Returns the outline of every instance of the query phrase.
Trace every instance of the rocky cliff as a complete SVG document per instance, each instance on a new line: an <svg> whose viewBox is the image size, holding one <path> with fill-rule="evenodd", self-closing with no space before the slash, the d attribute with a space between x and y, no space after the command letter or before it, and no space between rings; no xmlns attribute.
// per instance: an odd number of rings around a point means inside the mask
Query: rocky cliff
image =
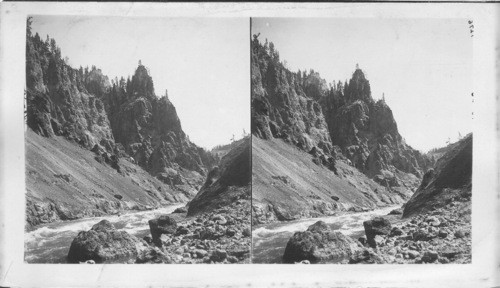
<svg viewBox="0 0 500 288"><path fill-rule="evenodd" d="M54 40L42 41L38 35L32 36L28 34L26 49L26 98L27 124L29 128L41 135L48 137L56 135L65 137L70 140L74 140L86 148L92 148L96 143L102 146L110 152L114 146L114 139L102 99L91 93L86 89L85 81L88 71L76 70L67 65L61 57L61 53Z"/></svg>
<svg viewBox="0 0 500 288"><path fill-rule="evenodd" d="M252 100L252 134L263 139L280 138L308 152L314 147L320 148L322 152L330 154L332 146L327 124L320 105L315 99L328 91L324 80L315 78L316 74L307 76L289 71L279 60L277 52L270 50L267 45L262 45L256 37L252 43L252 64L251 68Z"/></svg>
<svg viewBox="0 0 500 288"><path fill-rule="evenodd" d="M384 100L375 101L371 94L370 84L361 69L357 68L349 82L344 84L340 82L328 86L326 81L314 70L308 72L290 72L279 59L279 54L271 44L261 44L256 37L252 43L252 134L264 139L280 138L295 145L308 153L314 148L313 152L326 157L340 158L345 157L358 169L384 186L395 187L405 186L409 189L414 189L415 177L421 177L423 172L433 164L431 160L406 144L399 132L391 110ZM408 176L404 174L413 174L412 181L403 181Z"/></svg>
<svg viewBox="0 0 500 288"><path fill-rule="evenodd" d="M141 166L154 175L171 184L179 184L180 179L175 171L181 168L194 171L204 176L209 169L216 163L216 159L208 152L192 143L182 129L180 121L175 108L166 95L158 98L155 94L153 82L145 66L139 65L128 84L120 83L114 83L110 92L105 97L105 101L110 120L113 134L117 142L123 145L125 152L132 157Z"/></svg>
<svg viewBox="0 0 500 288"><path fill-rule="evenodd" d="M32 35L28 24L26 48L26 120L28 129L46 138L54 138L55 143L62 143L63 138L93 152L95 163L86 163L92 167L98 163L107 165L123 176L128 177L136 171L146 170L149 174L144 181L148 182L152 176L156 178L154 186L145 188L155 195L157 203L169 203L177 201L186 201L195 195L204 182L206 174L219 160L217 156L192 143L182 129L175 107L169 100L167 95L159 97L155 94L153 82L147 68L140 63L131 79L114 79L110 81L97 67L75 69L69 66L67 59L61 59L61 52L54 39L41 40L38 34ZM51 204L57 206L61 200L56 198L38 185L29 186L37 181L34 173L44 171L31 171L27 176L29 205L27 209L31 211L36 203L48 208ZM90 201L77 197L78 199L73 208L95 205ZM66 218L53 216L47 219L32 219L30 225ZM69 184L65 191L70 195L82 192ZM33 146L42 145L46 142L43 138L32 137ZM34 152L27 159L27 167L40 156ZM50 146L47 152L55 154L62 144ZM78 213L74 210L76 217L94 215L96 212ZM81 153L70 150L61 151L65 156ZM47 155L56 163L61 155ZM140 207L144 207L144 201L138 201ZM142 188L137 196L144 192Z"/></svg>
<svg viewBox="0 0 500 288"><path fill-rule="evenodd" d="M299 170L308 175L309 169L301 169L299 165L288 167L277 165L288 160L280 161L276 164L266 163L266 157L273 153L268 149L273 147L283 152L281 141L296 147L309 155L297 155L297 162L309 157L315 164L332 172L324 177L340 178L333 187L340 189L340 183L350 177L352 185L358 187L365 186L364 195L359 196L359 190L343 200L345 205L330 202L331 209L324 209L330 213L343 207L368 207L384 203L399 203L404 199L408 199L419 184L422 173L432 162L405 143L399 132L391 110L384 100L376 101L372 98L370 84L361 69L357 68L349 82L328 84L315 70L292 72L279 60L279 53L271 42L261 43L255 34L252 44L251 82L252 86L252 135L265 140L280 139L268 145L260 141L253 141L261 146L253 160L254 174L253 197L258 200L254 205L257 212L265 214L280 208L274 208L275 204L296 215L290 218L301 217L294 212L300 211L308 215L313 215L314 205L306 205L311 200L297 199L310 193L322 200L332 192L318 188L322 185L304 185L305 182L294 183L295 187L310 187L303 191L296 189L288 189L279 200L270 191L277 187L269 177L285 177ZM273 207L257 207L262 200ZM354 170L362 172L365 176L353 177ZM270 170L280 174L266 177ZM261 173L255 168L261 166L266 172ZM279 218L288 218L284 216L274 213ZM297 182L291 176L290 183ZM325 180L316 183L329 182Z"/></svg>
<svg viewBox="0 0 500 288"><path fill-rule="evenodd" d="M340 82L332 86L327 96L320 99L333 144L339 146L344 154L353 164L357 168L383 185L387 184L392 187L397 187L407 184L397 174L410 173L420 178L425 170L430 167L432 161L424 155L406 144L399 132L391 110L384 99L376 101L372 98L369 82L361 69L357 68L349 82L344 84Z"/></svg>
<svg viewBox="0 0 500 288"><path fill-rule="evenodd" d="M188 215L194 215L215 210L215 209L227 206L238 200L246 200L250 199L251 193L250 187L251 181L251 170L252 172L250 153L250 138L246 137L237 145L230 150L221 160L220 165L214 168L209 172L205 183L195 197L188 203Z"/></svg>
<svg viewBox="0 0 500 288"><path fill-rule="evenodd" d="M418 189L408 202L404 205L403 217L408 217L417 214L434 210L445 206L455 200L470 201L472 189L472 145L473 141L472 134L470 134L455 144L450 146L446 153L438 159L434 167L426 172Z"/></svg>

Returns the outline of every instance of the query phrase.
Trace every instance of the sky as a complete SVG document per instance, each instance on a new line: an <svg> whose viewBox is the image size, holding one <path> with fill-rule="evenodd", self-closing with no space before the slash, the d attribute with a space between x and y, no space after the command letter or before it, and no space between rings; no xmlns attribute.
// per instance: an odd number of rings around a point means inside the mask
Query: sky
<svg viewBox="0 0 500 288"><path fill-rule="evenodd" d="M459 133L463 136L472 131L472 44L467 19L389 19L267 18L252 18L252 34L261 33L258 39L273 42L280 55L281 61L286 60L287 67L293 71L314 69L329 83L340 80L343 82L351 78L357 63L364 72L370 83L373 98L380 99L384 93L386 102L392 110L400 133L407 143L414 148L424 152L432 148L445 146L449 138L453 142L457 140Z"/></svg>
<svg viewBox="0 0 500 288"><path fill-rule="evenodd" d="M74 68L94 65L111 79L130 76L134 73L139 61L150 70L157 96L164 95L167 88L169 98L176 108L182 127L193 143L209 149L217 145L229 143L232 137L241 138L244 129L248 134L250 130L250 81L249 18L144 18L120 17L34 16L32 25L33 35L37 32L44 40L47 34L56 41L61 50L63 57L68 57L70 65Z"/></svg>

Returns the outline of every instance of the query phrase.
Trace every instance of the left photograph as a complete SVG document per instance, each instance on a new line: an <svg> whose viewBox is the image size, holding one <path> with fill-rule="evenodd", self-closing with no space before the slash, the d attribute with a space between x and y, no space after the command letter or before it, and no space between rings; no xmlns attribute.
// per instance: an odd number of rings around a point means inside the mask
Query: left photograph
<svg viewBox="0 0 500 288"><path fill-rule="evenodd" d="M124 263L133 264L146 263L175 264L186 263L227 264L250 263L251 223L250 80L249 22L248 18L155 18L64 16L30 15L26 22L25 150L26 172L25 263Z"/></svg>

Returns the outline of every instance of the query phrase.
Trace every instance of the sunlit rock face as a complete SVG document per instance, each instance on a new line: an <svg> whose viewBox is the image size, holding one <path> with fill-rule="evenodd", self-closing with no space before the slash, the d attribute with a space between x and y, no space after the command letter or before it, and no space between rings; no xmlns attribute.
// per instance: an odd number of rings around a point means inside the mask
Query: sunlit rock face
<svg viewBox="0 0 500 288"><path fill-rule="evenodd" d="M160 97L156 96L152 78L147 68L140 63L130 78L110 79L95 66L75 69L68 65L54 39L41 40L38 34L32 35L28 26L26 48L26 120L29 130L26 137L27 157L27 226L31 227L43 223L98 215L124 209L143 209L174 202L185 202L194 197L204 182L206 173L219 161L218 157L191 142L183 130L176 109L166 94ZM62 178L65 184L50 189L50 183L59 183ZM102 180L105 184L93 185ZM73 163L73 159L79 159L79 163ZM80 175L79 171L85 171L85 175ZM45 181L40 181L41 174Z"/></svg>
<svg viewBox="0 0 500 288"><path fill-rule="evenodd" d="M346 157L350 159L355 166L369 176L383 175L384 170L394 174L399 172L410 173L420 178L422 174L432 163L429 159L416 150L407 145L398 131L397 125L390 108L384 99L376 101L371 97L370 85L362 70L357 68L348 84L339 84L331 89L331 93L321 102L325 114L333 144L339 146Z"/></svg>
<svg viewBox="0 0 500 288"><path fill-rule="evenodd" d="M370 84L362 70L357 67L349 81L328 84L315 70L291 72L279 58L279 54L272 43L261 43L256 34L252 42L251 85L253 150L253 207L258 223L289 220L317 215L328 215L342 209L362 209L386 203L401 203L410 197L419 184L423 172L430 163L426 157L406 144L399 132L391 110L384 100L376 101L372 98ZM309 179L315 179L312 184Z"/></svg>
<svg viewBox="0 0 500 288"><path fill-rule="evenodd" d="M38 35L27 38L26 53L26 96L27 124L30 129L43 136L50 137L55 135L62 136L74 141L87 148L91 148L96 144L103 146L110 152L115 143L106 111L102 99L98 93L109 88L109 82L106 77L102 77L99 70L94 67L90 70L76 70L67 65L61 57L61 52L54 42L52 46L47 42L42 41ZM93 78L92 83L98 82L100 86L87 85Z"/></svg>
<svg viewBox="0 0 500 288"><path fill-rule="evenodd" d="M332 149L331 140L322 110L317 100L325 95L328 91L326 83L316 72L304 77L285 68L278 58L264 46L254 40L252 59L252 133L256 136L264 139L281 138L307 152L314 147L318 147L328 155Z"/></svg>
<svg viewBox="0 0 500 288"><path fill-rule="evenodd" d="M419 185L422 174L433 164L430 159L408 145L400 134L391 109L383 99L376 101L372 98L370 83L361 69L357 67L349 81L328 84L315 70L290 72L279 59L279 55L272 44L262 43L256 38L252 43L252 132L254 136L264 139L279 138L315 156L315 162L324 166L337 173L336 161L340 160L345 161L381 185L405 197L409 197Z"/></svg>
<svg viewBox="0 0 500 288"><path fill-rule="evenodd" d="M156 97L152 80L145 66L140 65L136 70L124 93L115 87L108 97L110 120L115 139L124 146L126 152L140 165L150 172L155 175L169 172L168 168L176 168L180 167L191 170L203 175L217 162L210 154L191 142L183 131L175 108L166 95L161 97Z"/></svg>
<svg viewBox="0 0 500 288"><path fill-rule="evenodd" d="M451 145L444 154L436 163L433 169L428 170L424 176L420 186L416 192L406 204L403 213L404 218L417 214L432 211L444 207L452 201L470 202L472 190L472 154L473 138L471 133L464 138L456 143Z"/></svg>
<svg viewBox="0 0 500 288"><path fill-rule="evenodd" d="M203 212L212 211L218 208L227 206L239 200L249 200L251 196L251 190L250 188L252 176L251 155L251 142L249 137L243 139L239 144L234 146L221 160L219 166L215 167L208 173L206 181L198 193L189 203L188 215L195 215Z"/></svg>
<svg viewBox="0 0 500 288"><path fill-rule="evenodd" d="M97 67L73 69L60 57L60 52L55 43L50 47L36 36L31 36L27 42L27 121L30 128L37 133L45 136L62 135L89 149L93 148L97 143L110 153L116 153L119 148L123 147L125 152L136 160L138 164L154 175L167 172L166 168L176 168L180 167L191 170L203 175L215 164L216 159L202 149L191 142L183 131L175 108L166 96L156 97L153 81L146 67L140 64L131 78L126 81L122 78L111 84L108 78Z"/></svg>

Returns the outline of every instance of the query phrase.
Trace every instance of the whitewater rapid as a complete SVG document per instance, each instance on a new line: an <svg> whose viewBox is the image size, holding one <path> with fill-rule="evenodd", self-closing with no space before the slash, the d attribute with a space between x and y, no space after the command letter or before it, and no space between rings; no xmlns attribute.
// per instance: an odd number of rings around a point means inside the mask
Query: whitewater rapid
<svg viewBox="0 0 500 288"><path fill-rule="evenodd" d="M289 239L295 232L304 231L311 225L321 220L328 224L331 228L341 232L345 235L355 238L364 234L363 222L377 216L386 215L395 208L399 208L401 205L386 207L366 212L354 213L350 213L337 216L330 216L324 217L303 219L287 222L270 224L254 229L252 233L253 259L253 263L281 263L281 258L284 252L287 243Z"/></svg>
<svg viewBox="0 0 500 288"><path fill-rule="evenodd" d="M25 261L29 263L66 263L66 257L70 247L71 243L80 231L88 231L92 226L100 221L105 219L111 222L116 228L127 232L133 235L141 238L149 233L149 229L148 220L152 219L162 214L167 214L171 213L176 209L186 204L176 204L153 210L122 214L121 216L115 215L82 219L71 221L52 223L43 226L35 230L25 233Z"/></svg>

